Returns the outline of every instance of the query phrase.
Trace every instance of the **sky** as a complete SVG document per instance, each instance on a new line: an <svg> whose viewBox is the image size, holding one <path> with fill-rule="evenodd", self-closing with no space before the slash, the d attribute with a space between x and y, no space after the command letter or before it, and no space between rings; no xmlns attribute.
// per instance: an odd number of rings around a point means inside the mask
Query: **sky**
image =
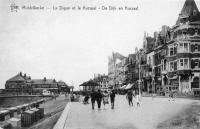
<svg viewBox="0 0 200 129"><path fill-rule="evenodd" d="M83 82L88 80L93 77L95 73L107 74L108 68L108 58L113 52L118 52L125 56L134 52L136 47L141 48L145 31L152 36L154 31L159 31L162 25L167 25L171 27L175 24L179 14L184 4L185 0L0 0L0 88L4 88L6 80L7 80L20 72L25 73L35 79L47 77L48 78L65 81L69 85L74 85L75 89L79 89L79 85ZM66 11L56 10L18 10L18 12L11 12L10 6L13 3L19 6L29 6L31 5L48 7L57 6L81 6L95 6L99 7L104 6L123 6L138 7L138 11L122 10L124 11L102 10L70 10ZM200 0L195 0L196 4L200 9Z"/></svg>

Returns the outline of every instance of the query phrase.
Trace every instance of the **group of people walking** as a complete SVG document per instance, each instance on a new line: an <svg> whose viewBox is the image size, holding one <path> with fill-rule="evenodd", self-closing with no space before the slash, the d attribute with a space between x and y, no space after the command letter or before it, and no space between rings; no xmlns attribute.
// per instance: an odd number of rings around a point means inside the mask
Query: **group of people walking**
<svg viewBox="0 0 200 129"><path fill-rule="evenodd" d="M105 109L105 105L108 104L109 104L109 98L110 96L111 108L112 109L114 109L115 96L115 92L112 90L110 94L106 91L105 90L102 94L100 90L97 91L97 92L93 90L92 89L91 97L92 109L94 109L95 103L96 102L97 102L98 108L99 109L101 108L101 104L103 100L104 107Z"/></svg>
<svg viewBox="0 0 200 129"><path fill-rule="evenodd" d="M132 90L128 90L126 97L128 101L129 106L133 106L133 97L137 98L136 99L137 107L140 107L140 104L141 98L138 91L137 90L134 94Z"/></svg>
<svg viewBox="0 0 200 129"><path fill-rule="evenodd" d="M93 110L95 106L95 102L97 102L98 108L99 109L101 109L101 104L103 100L104 108L106 107L106 104L109 104L109 99L110 97L111 109L114 109L115 101L115 93L113 89L109 94L107 91L100 92L102 91L98 90L98 91L92 90L91 95L90 93L92 108ZM133 106L133 97L137 98L136 99L137 107L141 106L140 105L141 98L140 97L139 92L134 92L134 94L132 90L128 90L126 97L128 101L129 106ZM88 98L88 96L84 97L87 98Z"/></svg>

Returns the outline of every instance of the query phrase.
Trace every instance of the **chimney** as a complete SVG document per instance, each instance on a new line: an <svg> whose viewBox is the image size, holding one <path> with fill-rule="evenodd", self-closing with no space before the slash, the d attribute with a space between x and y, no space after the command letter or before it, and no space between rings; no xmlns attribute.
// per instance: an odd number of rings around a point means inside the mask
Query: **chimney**
<svg viewBox="0 0 200 129"><path fill-rule="evenodd" d="M46 77L45 76L43 80L46 81Z"/></svg>
<svg viewBox="0 0 200 129"><path fill-rule="evenodd" d="M26 79L26 74L24 74L24 78Z"/></svg>
<svg viewBox="0 0 200 129"><path fill-rule="evenodd" d="M22 72L20 72L19 75L22 76Z"/></svg>
<svg viewBox="0 0 200 129"><path fill-rule="evenodd" d="M56 81L54 77L53 81L55 84Z"/></svg>

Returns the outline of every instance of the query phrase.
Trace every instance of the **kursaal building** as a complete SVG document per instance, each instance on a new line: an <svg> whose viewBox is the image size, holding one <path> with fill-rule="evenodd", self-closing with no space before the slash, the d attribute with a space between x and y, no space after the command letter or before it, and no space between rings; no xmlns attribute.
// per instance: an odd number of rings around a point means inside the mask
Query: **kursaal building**
<svg viewBox="0 0 200 129"><path fill-rule="evenodd" d="M171 31L168 36L169 40L167 42L167 54L166 61L168 64L168 80L171 84L175 84L178 80L178 87L179 91L188 93L189 92L193 91L195 92L200 89L200 80L199 82L200 76L200 13L198 9L194 0L186 0L186 1L180 13L177 21L175 25L171 30ZM169 78L173 78L171 79L169 81Z"/></svg>
<svg viewBox="0 0 200 129"><path fill-rule="evenodd" d="M146 71L146 75L143 79L143 84L146 88L147 92L154 93L170 91L178 91L182 93L199 94L200 92L200 13L194 0L186 0L182 9L178 17L176 24L171 28L167 26L163 26L161 31L157 33L154 33L154 37L150 37L145 34L144 43L144 49L146 52L146 63L145 67L147 67Z"/></svg>

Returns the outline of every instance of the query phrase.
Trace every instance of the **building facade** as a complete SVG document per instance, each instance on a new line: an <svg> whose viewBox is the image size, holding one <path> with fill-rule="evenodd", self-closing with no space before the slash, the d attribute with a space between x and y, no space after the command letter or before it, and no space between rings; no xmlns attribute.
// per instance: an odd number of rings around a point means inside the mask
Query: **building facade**
<svg viewBox="0 0 200 129"><path fill-rule="evenodd" d="M6 81L5 88L5 90L18 93L19 94L41 94L43 90L47 90L56 93L61 92L63 88L66 89L68 89L68 86L62 81L57 82L55 79L48 79L45 77L42 79L31 79L31 77L30 76L26 76L26 74L23 75L20 71L20 73Z"/></svg>
<svg viewBox="0 0 200 129"><path fill-rule="evenodd" d="M124 81L125 85L126 85L130 83L130 84L134 84L139 78L139 71L136 59L136 54L129 54L127 58L127 61L125 69L125 83Z"/></svg>
<svg viewBox="0 0 200 129"><path fill-rule="evenodd" d="M198 9L194 0L186 0L184 5L179 15L178 19L176 23L172 28L169 34L167 43L168 49L167 61L169 74L168 75L169 83L173 86L172 89L178 89L180 92L185 93L193 93L199 90L200 65L199 66L200 58L200 14Z"/></svg>
<svg viewBox="0 0 200 129"><path fill-rule="evenodd" d="M198 94L200 90L200 83L199 79L200 75L200 14L198 9L194 0L186 0L184 5L180 13L177 21L175 25L171 28L167 26L162 26L161 32L155 32L153 38L145 34L143 44L143 48L146 54L146 64L144 65L140 62L141 81L143 82L143 87L146 91L147 86L147 92L152 93L157 93L169 91L178 91L182 93ZM144 55L140 51L139 56ZM145 70L145 74L141 71Z"/></svg>
<svg viewBox="0 0 200 129"><path fill-rule="evenodd" d="M119 53L118 52L114 53L113 51L112 56L111 55L108 59L108 83L109 87L113 87L113 89L117 89L123 85L125 80L125 75L124 68L126 64L127 60L127 58Z"/></svg>

